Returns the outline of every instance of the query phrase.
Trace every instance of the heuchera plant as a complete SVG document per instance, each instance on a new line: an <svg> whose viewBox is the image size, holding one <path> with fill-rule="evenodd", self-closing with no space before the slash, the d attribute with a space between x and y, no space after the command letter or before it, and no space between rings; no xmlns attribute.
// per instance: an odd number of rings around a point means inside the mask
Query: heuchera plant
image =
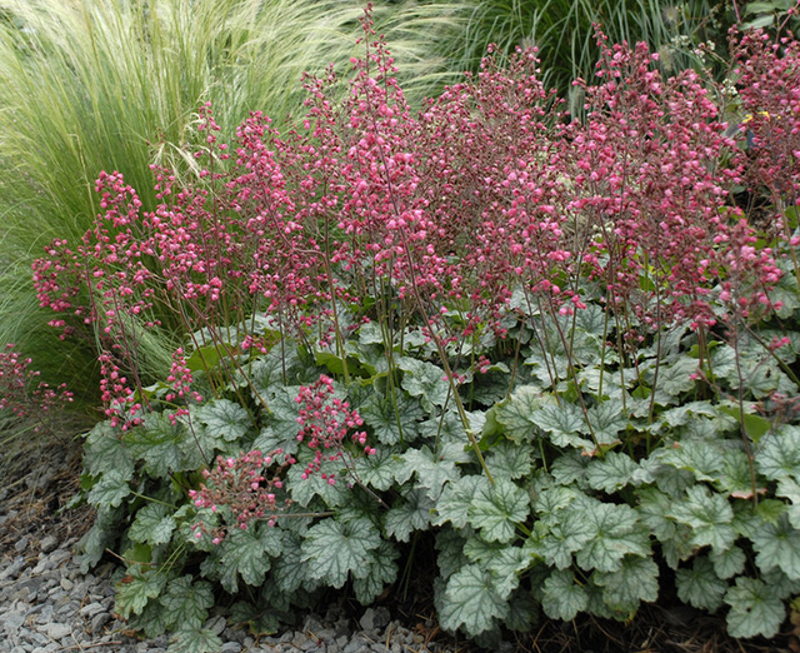
<svg viewBox="0 0 800 653"><path fill-rule="evenodd" d="M41 304L53 308L66 338L85 333L97 339L108 419L87 434L83 497L97 508L97 522L83 542L86 568L114 546L126 562L125 578L118 584L117 612L148 635L174 631L173 651L214 650L220 640L202 627L216 592L236 596L230 617L264 633L330 588L348 587L364 605L407 579L397 564L427 538L437 552L436 605L441 625L490 646L504 629L527 631L541 615L568 620L582 612L625 620L671 585L682 602L710 611L725 609L730 633L737 637L774 636L786 616L786 601L800 592L800 429L797 424L798 281L795 159L784 136L800 129L792 98L800 91L800 54L791 39L776 45L757 33L733 41L741 89L736 97L690 70L663 80L646 45L603 45L596 83L578 80L586 96L586 120L568 120L557 97L538 82L535 52L520 52L503 66L489 56L481 71L412 112L395 80L392 59L366 13L363 46L346 88L330 69L323 78L306 78L308 114L291 132L281 136L262 113L253 113L226 143L208 104L198 114L197 174L190 184L154 167L160 206L147 211L119 172L99 176L103 212L78 246L56 240L33 268ZM163 381L140 377L137 344L154 333L182 339ZM760 231L733 198L743 189L772 203L778 227ZM723 118L723 99L742 115L735 126Z"/></svg>

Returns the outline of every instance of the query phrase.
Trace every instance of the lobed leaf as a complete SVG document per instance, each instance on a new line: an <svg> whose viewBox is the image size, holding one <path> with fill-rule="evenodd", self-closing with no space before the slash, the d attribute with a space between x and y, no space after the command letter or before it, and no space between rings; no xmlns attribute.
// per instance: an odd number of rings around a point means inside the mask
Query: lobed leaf
<svg viewBox="0 0 800 653"><path fill-rule="evenodd" d="M785 607L782 600L776 595L769 586L760 580L746 577L737 577L735 586L730 587L723 600L731 607L727 616L728 632L732 637L741 638L747 638L759 635L768 638L775 637L785 617Z"/></svg>
<svg viewBox="0 0 800 653"><path fill-rule="evenodd" d="M716 550L724 550L730 547L738 535L732 525L733 517L733 511L725 497L711 493L706 486L696 485L688 489L684 500L674 503L670 512L670 516L691 528L690 544L700 547L709 545Z"/></svg>
<svg viewBox="0 0 800 653"><path fill-rule="evenodd" d="M382 541L370 563L363 568L360 575L353 579L353 588L357 599L363 606L371 603L382 594L386 586L394 582L397 578L398 568L396 563L399 553L393 545L386 541Z"/></svg>
<svg viewBox="0 0 800 653"><path fill-rule="evenodd" d="M439 618L442 627L453 632L462 627L471 638L494 628L498 619L504 618L508 611L508 603L499 596L493 585L490 572L483 570L478 564L468 564L448 578L441 602Z"/></svg>
<svg viewBox="0 0 800 653"><path fill-rule="evenodd" d="M116 605L115 609L123 618L127 619L133 614L140 615L150 600L159 597L167 584L167 575L156 569L149 569L144 572L134 568L130 574L117 583Z"/></svg>
<svg viewBox="0 0 800 653"><path fill-rule="evenodd" d="M592 459L587 468L586 479L588 484L592 489L601 490L610 494L633 482L633 477L638 467L628 454L613 451L608 453L601 459Z"/></svg>
<svg viewBox="0 0 800 653"><path fill-rule="evenodd" d="M580 408L573 404L562 400L561 405L553 403L546 404L530 416L531 421L548 434L553 445L564 448L569 447L581 448L588 451L594 449L594 442L578 435L588 433L587 423Z"/></svg>
<svg viewBox="0 0 800 653"><path fill-rule="evenodd" d="M209 629L188 625L180 628L175 634L166 653L217 653L221 648L222 642L218 635Z"/></svg>
<svg viewBox="0 0 800 653"><path fill-rule="evenodd" d="M244 407L225 398L218 398L210 401L197 410L196 415L200 422L204 424L214 437L220 437L226 441L231 442L238 440L246 434L251 426L250 416Z"/></svg>
<svg viewBox="0 0 800 653"><path fill-rule="evenodd" d="M327 518L310 528L302 545L302 560L308 564L307 573L310 578L320 580L337 589L343 586L351 571L358 577L365 566L374 562L375 556L374 551L379 548L381 541L380 533L370 520L365 518L355 520L345 525L331 518Z"/></svg>
<svg viewBox="0 0 800 653"><path fill-rule="evenodd" d="M201 627L207 618L208 611L214 604L214 597L211 584L205 581L194 581L192 575L187 575L169 582L166 592L160 597L160 602L163 607L163 617L166 627L172 629L184 626Z"/></svg>
<svg viewBox="0 0 800 653"><path fill-rule="evenodd" d="M99 513L105 512L120 505L124 499L130 495L131 490L128 484L129 478L125 470L118 470L112 469L102 475L102 476L92 487L87 496L87 501L98 509Z"/></svg>
<svg viewBox="0 0 800 653"><path fill-rule="evenodd" d="M653 602L658 598L658 567L651 557L646 558L628 555L623 558L621 567L615 571L609 572L598 571L594 575L594 582L599 586L603 587L603 600L613 611L633 614L638 608L640 601Z"/></svg>
<svg viewBox="0 0 800 653"><path fill-rule="evenodd" d="M497 477L493 486L483 486L478 488L468 510L468 521L474 528L479 529L482 537L488 541L508 542L514 537L516 525L526 520L529 513L529 495L507 478Z"/></svg>
<svg viewBox="0 0 800 653"><path fill-rule="evenodd" d="M587 502L581 509L586 520L591 526L593 533L582 549L576 553L576 562L583 569L587 571L594 569L603 572L613 572L621 569L624 557L629 554L641 556L650 556L649 532L639 520L636 512L628 506L595 502Z"/></svg>
<svg viewBox="0 0 800 653"><path fill-rule="evenodd" d="M512 440L519 443L532 441L538 433L538 427L532 416L548 401L542 395L542 391L539 386L527 385L517 386L508 399L497 404L493 408L496 420L505 428L505 436Z"/></svg>
<svg viewBox="0 0 800 653"><path fill-rule="evenodd" d="M385 522L386 534L393 537L402 542L407 542L412 532L427 530L430 524L432 508L436 505L421 488L414 488L405 494L399 505L394 506L386 513Z"/></svg>
<svg viewBox="0 0 800 653"><path fill-rule="evenodd" d="M542 607L546 615L553 619L559 619L570 622L580 612L585 611L588 604L588 595L583 586L577 583L572 570L554 570L544 583L542 597Z"/></svg>
<svg viewBox="0 0 800 653"><path fill-rule="evenodd" d="M694 561L691 569L683 568L676 570L676 585L678 596L683 602L698 608L714 612L722 605L723 596L728 588L728 582L719 576L711 560L704 557L697 557Z"/></svg>
<svg viewBox="0 0 800 653"><path fill-rule="evenodd" d="M761 449L756 456L756 464L758 471L764 475L769 480L777 480L788 478L800 481L800 427L794 425L784 424L764 438Z"/></svg>
<svg viewBox="0 0 800 653"><path fill-rule="evenodd" d="M776 566L791 580L800 580L800 530L794 528L786 515L782 515L777 524L765 523L752 535L753 548L756 552L756 562L762 571L768 571Z"/></svg>
<svg viewBox="0 0 800 653"><path fill-rule="evenodd" d="M136 513L136 517L128 532L128 536L133 542L149 543L155 546L168 543L177 525L174 516L168 513L173 510L162 504L150 503L142 508Z"/></svg>

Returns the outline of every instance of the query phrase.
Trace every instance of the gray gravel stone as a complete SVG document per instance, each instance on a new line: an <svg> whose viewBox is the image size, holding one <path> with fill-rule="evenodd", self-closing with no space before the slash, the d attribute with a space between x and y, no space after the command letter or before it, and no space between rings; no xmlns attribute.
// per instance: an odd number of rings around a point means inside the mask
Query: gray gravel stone
<svg viewBox="0 0 800 653"><path fill-rule="evenodd" d="M111 615L106 612L102 612L93 616L90 622L89 630L93 633L98 633L111 619Z"/></svg>
<svg viewBox="0 0 800 653"><path fill-rule="evenodd" d="M69 551L75 542L46 541L45 537L37 560L21 555L0 560L0 653L51 653L87 649L103 653L165 653L169 640L165 635L148 641L138 641L123 634L128 625L112 618L115 591L113 582L121 575L113 563L105 563L89 574L81 574L78 559ZM446 649L434 646L425 648L415 634L390 620L389 611L382 607L365 609L357 624L346 617L342 607L334 604L322 614L300 614L299 626L256 641L246 630L229 626L224 612L215 611L205 625L222 638L222 653L446 653ZM354 625L363 632L354 631Z"/></svg>
<svg viewBox="0 0 800 653"><path fill-rule="evenodd" d="M240 653L243 649L242 645L237 642L226 642L222 647L220 653Z"/></svg>
<svg viewBox="0 0 800 653"><path fill-rule="evenodd" d="M72 631L70 625L63 623L53 623L47 625L46 630L47 636L54 640L61 640L69 637Z"/></svg>
<svg viewBox="0 0 800 653"><path fill-rule="evenodd" d="M55 550L58 546L59 542L57 538L51 535L48 535L41 540L40 545L40 549L42 553L48 554Z"/></svg>

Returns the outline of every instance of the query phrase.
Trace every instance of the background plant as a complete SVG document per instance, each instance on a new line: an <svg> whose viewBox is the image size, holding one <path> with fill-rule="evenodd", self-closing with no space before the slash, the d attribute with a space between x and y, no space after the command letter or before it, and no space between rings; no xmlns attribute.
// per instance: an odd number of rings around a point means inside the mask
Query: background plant
<svg viewBox="0 0 800 653"><path fill-rule="evenodd" d="M517 46L538 48L542 62L541 79L545 84L571 96L570 107L573 113L580 113L582 99L571 91L571 81L580 78L591 81L600 51L595 39L594 25L600 24L612 43L647 41L651 49L661 55L660 69L670 75L688 67L713 69L720 78L725 72L726 30L739 19L730 3L701 1L677 3L658 0L628 0L624 2L578 2L547 0L514 0L510 2L492 1L465 4L461 12L467 17L465 29L444 40L441 51L450 61L450 68L476 71L489 43L497 44L500 52L511 54Z"/></svg>

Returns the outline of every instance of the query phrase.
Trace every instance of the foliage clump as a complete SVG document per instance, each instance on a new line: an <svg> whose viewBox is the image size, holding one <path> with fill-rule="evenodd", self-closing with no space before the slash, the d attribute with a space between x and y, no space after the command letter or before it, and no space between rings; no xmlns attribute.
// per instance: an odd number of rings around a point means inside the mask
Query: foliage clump
<svg viewBox="0 0 800 653"><path fill-rule="evenodd" d="M726 610L729 633L735 637L774 636L786 616L786 601L800 593L800 428L797 424L798 283L795 154L779 135L797 132L798 114L772 106L776 89L800 90L799 61L793 40L776 45L755 33L735 41L742 92L712 85L690 70L664 80L647 48L605 44L596 85L585 84L586 121L570 121L538 78L535 52L521 52L503 69L487 58L481 73L449 88L413 115L396 80L391 56L366 17L362 59L354 59L349 92L335 100L336 73L306 80L308 115L283 136L257 111L242 124L233 143L222 142L210 105L202 106L197 178L184 184L154 165L159 207L147 212L120 172L102 173L97 184L103 211L79 244L57 240L33 267L39 295L66 337L89 334L99 346L107 419L87 434L83 496L99 513L84 543L84 566L96 564L108 546L120 551L128 572L118 586L117 612L150 636L173 630L176 650L212 650L219 642L202 626L216 592L234 596L233 618L265 633L330 588L347 588L365 605L402 580L400 562L420 539L432 538L437 552L436 605L441 625L489 645L505 629L528 631L540 616L569 620L581 612L625 620L670 585L685 603L709 611ZM140 382L138 342L167 316L181 325L187 341L174 352L170 377L147 387ZM735 200L743 191L770 200L768 224L761 228Z"/></svg>

